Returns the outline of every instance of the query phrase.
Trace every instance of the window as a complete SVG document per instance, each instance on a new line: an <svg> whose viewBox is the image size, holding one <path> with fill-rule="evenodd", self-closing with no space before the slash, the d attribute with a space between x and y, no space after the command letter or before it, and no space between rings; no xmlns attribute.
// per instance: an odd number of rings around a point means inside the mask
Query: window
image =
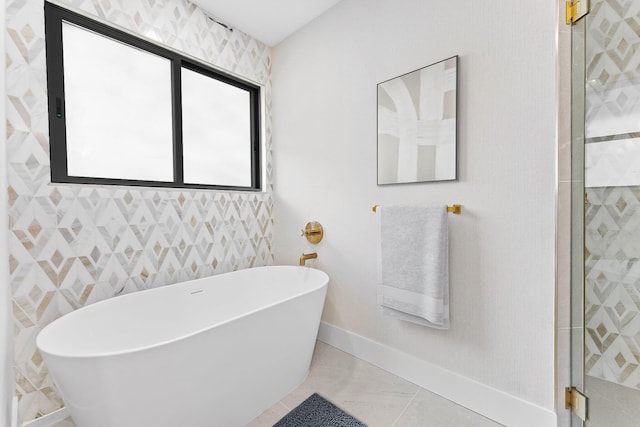
<svg viewBox="0 0 640 427"><path fill-rule="evenodd" d="M51 163L52 182L250 190L260 190L260 88L189 59L177 53L49 3L45 3Z"/></svg>

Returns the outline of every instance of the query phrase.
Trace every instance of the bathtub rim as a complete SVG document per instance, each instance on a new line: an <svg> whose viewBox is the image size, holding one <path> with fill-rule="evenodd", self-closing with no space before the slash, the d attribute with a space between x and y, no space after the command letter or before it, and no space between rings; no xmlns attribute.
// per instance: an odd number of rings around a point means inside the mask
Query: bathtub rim
<svg viewBox="0 0 640 427"><path fill-rule="evenodd" d="M178 342L203 333L214 328L222 326L236 320L287 302L292 300L327 288L330 279L327 273L323 271L312 267L287 265L277 265L273 266L262 266L227 272L188 281L171 284L108 298L79 308L63 315L43 327L36 337L36 346L39 352L46 356L69 359L87 359L104 357L123 356L131 354L150 350ZM255 309L244 312L240 315L232 316L221 321L179 336L174 338L163 340L150 344L123 350L96 352L88 352L77 354L72 354L59 351L50 351L43 349L39 343L41 342L40 336L44 333L47 328L61 318L68 315L82 311L96 305L109 302L116 298L126 298L142 292L149 292L160 291L170 286L182 283L188 283L192 281L220 277L241 271L259 269L277 269L279 268L294 270L307 269L316 271L322 279L319 285L303 292L299 293Z"/></svg>

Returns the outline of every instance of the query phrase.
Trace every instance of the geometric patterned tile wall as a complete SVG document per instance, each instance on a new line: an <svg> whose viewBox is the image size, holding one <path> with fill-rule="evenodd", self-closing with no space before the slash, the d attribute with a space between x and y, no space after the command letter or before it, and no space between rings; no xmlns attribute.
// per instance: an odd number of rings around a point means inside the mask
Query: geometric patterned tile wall
<svg viewBox="0 0 640 427"><path fill-rule="evenodd" d="M16 389L21 420L27 421L51 412L63 406L35 345L35 337L44 326L60 316L85 305L121 294L229 271L274 263L271 247L273 201L271 187L271 53L269 47L238 31L229 31L210 20L190 2L183 0L69 0L60 3L164 44L263 85L266 111L266 191L261 193L225 192L50 184L43 0L7 0L6 70L7 88L7 135L10 273L14 322Z"/></svg>
<svg viewBox="0 0 640 427"><path fill-rule="evenodd" d="M591 138L621 135L638 132L638 118L640 114L640 2L636 0L591 0L591 13L587 17L586 48L587 79L586 94L586 138Z"/></svg>
<svg viewBox="0 0 640 427"><path fill-rule="evenodd" d="M640 390L640 186L626 187L587 188L588 203L585 222L585 329L585 372L589 375Z"/></svg>
<svg viewBox="0 0 640 427"><path fill-rule="evenodd" d="M589 375L640 390L640 187L636 186L586 188L588 202L585 221L585 372ZM640 136L638 121L640 114L640 2L636 0L592 0L587 32L587 53L586 122L588 143L610 140L613 145L622 139Z"/></svg>

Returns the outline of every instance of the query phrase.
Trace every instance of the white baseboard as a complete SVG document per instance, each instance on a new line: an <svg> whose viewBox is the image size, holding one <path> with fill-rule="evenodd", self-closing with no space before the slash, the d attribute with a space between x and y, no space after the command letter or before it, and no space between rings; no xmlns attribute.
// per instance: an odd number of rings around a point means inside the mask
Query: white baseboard
<svg viewBox="0 0 640 427"><path fill-rule="evenodd" d="M54 424L63 420L69 416L69 412L67 408L63 408L58 410L37 419L24 423L22 427L48 427Z"/></svg>
<svg viewBox="0 0 640 427"><path fill-rule="evenodd" d="M409 381L473 411L508 427L557 427L555 412L442 368L429 362L367 338L321 321L318 339Z"/></svg>

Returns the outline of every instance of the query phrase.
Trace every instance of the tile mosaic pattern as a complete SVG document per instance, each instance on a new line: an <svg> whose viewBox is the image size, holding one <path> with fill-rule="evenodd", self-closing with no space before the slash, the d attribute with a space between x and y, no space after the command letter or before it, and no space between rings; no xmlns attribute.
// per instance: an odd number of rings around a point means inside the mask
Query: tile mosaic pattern
<svg viewBox="0 0 640 427"><path fill-rule="evenodd" d="M585 371L588 375L640 390L640 186L640 180L635 171L636 161L628 162L625 155L619 157L613 153L624 148L625 141L636 141L639 132L640 100L640 2L633 0L592 0L588 19L587 42L586 134L588 143L600 144L606 141L610 148L604 155L586 160L593 165L598 163L603 172L593 185L601 185L601 188L586 188L589 204L586 208L585 257Z"/></svg>
<svg viewBox="0 0 640 427"><path fill-rule="evenodd" d="M586 137L589 138L630 133L639 131L637 118L640 114L640 41L640 2L633 0L591 0L591 11L588 20L586 63L587 67L586 114Z"/></svg>
<svg viewBox="0 0 640 427"><path fill-rule="evenodd" d="M585 253L586 258L585 273L586 326L585 343L585 370L588 375L640 390L640 186L625 187L587 188L587 195Z"/></svg>
<svg viewBox="0 0 640 427"><path fill-rule="evenodd" d="M68 6L157 41L263 85L266 108L266 192L245 193L50 184L43 0L7 0L7 67L7 129L10 269L15 336L15 371L20 417L25 422L58 409L63 405L35 345L35 337L44 326L60 316L85 305L117 295L243 268L273 264L271 247L273 200L271 190L271 131L270 48L243 33L228 30L214 23L187 0L65 0Z"/></svg>

